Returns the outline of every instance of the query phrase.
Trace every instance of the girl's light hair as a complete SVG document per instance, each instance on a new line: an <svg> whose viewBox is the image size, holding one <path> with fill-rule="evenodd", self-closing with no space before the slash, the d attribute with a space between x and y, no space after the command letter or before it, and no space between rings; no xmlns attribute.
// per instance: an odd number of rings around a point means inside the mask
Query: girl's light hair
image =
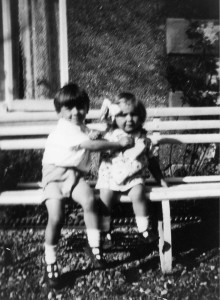
<svg viewBox="0 0 220 300"><path fill-rule="evenodd" d="M129 92L121 92L117 97L115 102L118 104L120 103L121 99L125 100L125 102L129 102L130 101L134 106L135 110L137 114L140 118L142 124L146 121L147 113L146 114L146 109L142 101L136 99L135 95Z"/></svg>

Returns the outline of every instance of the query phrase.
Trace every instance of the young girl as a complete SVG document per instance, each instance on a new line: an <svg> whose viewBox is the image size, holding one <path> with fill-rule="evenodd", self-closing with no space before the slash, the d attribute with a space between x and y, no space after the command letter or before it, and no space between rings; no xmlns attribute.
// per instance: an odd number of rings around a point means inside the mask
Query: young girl
<svg viewBox="0 0 220 300"><path fill-rule="evenodd" d="M110 214L113 202L117 193L127 193L132 202L136 221L140 239L147 243L158 240L158 235L154 234L149 225L149 214L148 203L145 194L145 172L147 167L160 185L166 186L163 176L156 158L154 157L151 140L147 137L147 133L143 126L146 119L146 109L141 101L137 101L134 95L130 93L122 93L118 95L115 105L107 102L108 110L103 112L110 115L112 119L112 124L109 131L105 134L105 139L114 142L118 141L121 137L133 137L135 145L132 148L115 151L108 151L102 158L99 170L96 189L100 189L100 197L105 207L102 225L105 233L110 238L109 234L110 230Z"/></svg>
<svg viewBox="0 0 220 300"><path fill-rule="evenodd" d="M59 117L58 123L47 139L42 163L43 165L43 199L45 202L48 213L48 221L45 234L45 252L46 274L47 279L51 287L57 287L59 283L59 275L57 261L57 246L59 239L64 217L64 203L66 198L71 198L81 205L84 211L84 219L87 230L88 244L89 244L88 253L96 266L101 268L104 264L104 260L100 248L100 234L97 205L92 190L83 178L84 174L89 171L90 165L90 151L98 151L112 149L117 150L121 150L126 147L133 145L133 140L129 137L123 137L114 142L102 140L91 140L95 136L86 126L84 122L89 109L90 100L86 92L80 88L75 84L70 83L61 88L56 95L54 101L55 109Z"/></svg>

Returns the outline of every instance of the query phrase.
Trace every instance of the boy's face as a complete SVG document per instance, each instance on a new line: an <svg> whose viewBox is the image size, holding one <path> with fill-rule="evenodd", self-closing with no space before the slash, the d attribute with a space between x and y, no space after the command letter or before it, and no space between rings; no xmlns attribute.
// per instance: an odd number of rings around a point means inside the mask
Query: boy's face
<svg viewBox="0 0 220 300"><path fill-rule="evenodd" d="M62 117L63 118L71 122L72 124L77 125L82 125L84 122L86 115L88 111L88 109L86 105L82 106L74 106L73 108L69 108L64 106L61 108L60 114Z"/></svg>
<svg viewBox="0 0 220 300"><path fill-rule="evenodd" d="M140 118L134 105L131 101L126 101L122 99L120 99L119 107L120 107L121 112L117 115L115 120L118 127L127 133L132 133L139 129L142 124Z"/></svg>

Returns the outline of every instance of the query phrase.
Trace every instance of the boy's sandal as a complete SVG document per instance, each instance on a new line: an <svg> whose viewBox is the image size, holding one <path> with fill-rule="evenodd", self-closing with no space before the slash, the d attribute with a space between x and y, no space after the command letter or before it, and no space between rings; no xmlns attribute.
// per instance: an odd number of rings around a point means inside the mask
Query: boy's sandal
<svg viewBox="0 0 220 300"><path fill-rule="evenodd" d="M101 249L98 247L91 248L90 246L86 246L84 249L86 254L89 256L95 268L101 268L101 269L106 267L106 261L103 256Z"/></svg>
<svg viewBox="0 0 220 300"><path fill-rule="evenodd" d="M45 272L46 280L51 288L58 288L60 283L60 276L57 262L56 262L52 264L46 264Z"/></svg>

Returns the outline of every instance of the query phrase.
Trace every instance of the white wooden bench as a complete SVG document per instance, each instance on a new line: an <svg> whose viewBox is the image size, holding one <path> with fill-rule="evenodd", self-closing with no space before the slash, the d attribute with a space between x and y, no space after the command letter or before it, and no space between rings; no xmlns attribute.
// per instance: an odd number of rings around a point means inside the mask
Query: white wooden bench
<svg viewBox="0 0 220 300"><path fill-rule="evenodd" d="M199 107L193 108L185 107L179 108L175 107L171 108L166 108L151 108L147 109L147 117L146 127L154 144L196 144L200 143L207 144L211 143L220 144L220 107ZM15 100L8 104L2 103L0 107L0 151L32 149L43 149L45 144L45 140L57 121L57 116L54 111L53 100ZM158 228L160 237L159 244L159 250L161 265L161 269L163 273L168 273L172 271L172 248L171 233L170 200L176 200L205 199L210 200L220 197L220 175L203 176L169 177L167 180L170 186L165 188L155 186L152 179L147 180L147 197L151 202L162 201L163 221L158 221ZM41 199L41 183L19 183L16 190L3 190L0 194L0 205L32 205L39 204ZM105 124L98 122L100 114L100 110L91 110L87 117L89 127L100 130L105 130ZM125 202L129 201L128 197L121 196L120 201ZM195 133L195 130L201 130L207 133ZM164 242L171 247L164 248ZM205 116L205 119L198 119Z"/></svg>

